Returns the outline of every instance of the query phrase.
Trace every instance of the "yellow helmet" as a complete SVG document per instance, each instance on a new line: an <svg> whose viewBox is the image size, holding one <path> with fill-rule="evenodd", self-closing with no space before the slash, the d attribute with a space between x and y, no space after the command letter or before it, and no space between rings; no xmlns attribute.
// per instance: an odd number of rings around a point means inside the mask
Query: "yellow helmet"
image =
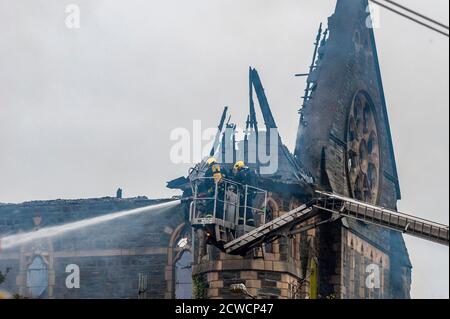
<svg viewBox="0 0 450 319"><path fill-rule="evenodd" d="M245 163L243 161L239 161L235 163L234 168L234 169L238 170L244 167L245 167Z"/></svg>
<svg viewBox="0 0 450 319"><path fill-rule="evenodd" d="M211 157L205 162L209 165L211 165L217 163L217 160L213 157Z"/></svg>

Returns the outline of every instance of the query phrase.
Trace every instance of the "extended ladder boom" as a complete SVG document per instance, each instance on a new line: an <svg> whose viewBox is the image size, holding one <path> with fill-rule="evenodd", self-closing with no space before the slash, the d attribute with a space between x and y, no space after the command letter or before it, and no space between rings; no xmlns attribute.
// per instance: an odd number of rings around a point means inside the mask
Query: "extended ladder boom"
<svg viewBox="0 0 450 319"><path fill-rule="evenodd" d="M259 246L265 242L269 242L281 236L295 234L303 230L292 230L295 226L318 214L321 210L333 213L334 218L324 222L335 220L340 217L345 217L362 221L366 223L386 228L437 243L449 246L449 227L444 225L395 211L372 205L349 198L335 194L317 191L320 197L309 203L301 206L279 217L224 245L225 252L229 254L244 254L250 250Z"/></svg>
<svg viewBox="0 0 450 319"><path fill-rule="evenodd" d="M346 217L359 220L371 224L387 228L444 245L449 245L449 227L444 225L413 216L379 207L331 193L318 192L326 201L321 205L326 209L327 204L334 200L334 205L340 206L340 210L330 209L334 212Z"/></svg>
<svg viewBox="0 0 450 319"><path fill-rule="evenodd" d="M229 254L244 254L248 251L260 245L264 242L267 242L279 236L280 232L287 227L291 226L295 223L299 223L310 218L315 213L313 210L313 204L303 205L287 213L240 237L224 245L225 252Z"/></svg>

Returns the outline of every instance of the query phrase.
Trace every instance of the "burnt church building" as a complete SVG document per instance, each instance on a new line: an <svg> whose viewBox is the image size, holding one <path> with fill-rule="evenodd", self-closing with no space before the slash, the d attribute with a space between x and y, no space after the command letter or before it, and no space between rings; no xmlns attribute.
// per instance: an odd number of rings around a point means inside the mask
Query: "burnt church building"
<svg viewBox="0 0 450 319"><path fill-rule="evenodd" d="M190 209L188 203L159 213L136 216L124 226L120 220L109 222L107 226L97 226L59 238L51 238L27 244L17 249L0 251L0 271L9 270L0 290L35 298L245 298L232 292L230 288L235 284L244 284L249 294L257 298L310 299L320 298L355 299L410 298L412 268L402 234L383 228L346 218L325 222L331 217L323 213L296 225L296 229L307 229L288 237L281 237L245 254L229 254L212 245L206 245L190 225ZM259 186L267 191L267 197L253 204L270 213L272 219L282 216L306 203L318 189L395 210L401 196L385 98L373 29L370 24L367 0L338 0L335 12L318 32L313 62L308 76L303 105L299 111L300 117L295 150L291 151L283 145L281 135L277 138L279 165L276 172L260 177ZM70 222L123 210L146 206L160 202L141 197L132 199L109 198L31 202L20 204L0 204L0 236ZM250 69L250 81L256 92L267 130L277 127L257 71ZM67 266L75 263L80 269L80 288L66 288ZM169 182L168 187L182 190L186 196L191 196L188 177ZM379 269L379 285L369 288L366 282L369 269ZM298 110L284 110L294 115Z"/></svg>

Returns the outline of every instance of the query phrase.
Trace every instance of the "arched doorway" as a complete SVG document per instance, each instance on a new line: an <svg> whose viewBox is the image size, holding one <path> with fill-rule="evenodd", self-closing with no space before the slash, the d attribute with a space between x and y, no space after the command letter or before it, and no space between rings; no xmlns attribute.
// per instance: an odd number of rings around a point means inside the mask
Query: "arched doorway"
<svg viewBox="0 0 450 319"><path fill-rule="evenodd" d="M175 299L192 299L193 284L192 277L192 266L193 258L192 253L188 250L186 250L181 253L181 257L178 260L175 265Z"/></svg>

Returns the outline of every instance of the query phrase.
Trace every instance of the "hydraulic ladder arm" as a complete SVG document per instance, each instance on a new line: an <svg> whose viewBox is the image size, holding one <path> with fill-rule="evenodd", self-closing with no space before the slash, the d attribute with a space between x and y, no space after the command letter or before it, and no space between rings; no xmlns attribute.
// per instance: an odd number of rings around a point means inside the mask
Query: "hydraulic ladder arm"
<svg viewBox="0 0 450 319"><path fill-rule="evenodd" d="M333 214L332 218L321 223L330 222L343 217L347 217L403 233L433 242L449 246L449 227L444 225L395 211L372 205L339 195L330 193L316 191L319 197L307 204L301 206L224 245L225 253L232 254L245 255L248 251L259 246L263 243L269 242L282 236L295 234L319 225L320 224L309 225L304 228L293 230L295 226L317 215L322 211L327 211Z"/></svg>
<svg viewBox="0 0 450 319"><path fill-rule="evenodd" d="M283 230L291 228L295 225L312 217L318 212L313 209L313 202L303 205L287 213L240 237L224 245L224 249L226 253L234 255L245 255L250 250L259 246L263 243L272 241L281 236Z"/></svg>
<svg viewBox="0 0 450 319"><path fill-rule="evenodd" d="M324 199L318 202L321 204L315 207L322 209L329 210L342 216L362 221L366 223L371 224L390 229L423 239L449 246L449 227L445 225L437 223L413 216L369 204L335 194L316 191ZM333 205L339 207L340 205L340 210L330 209L326 206L333 200Z"/></svg>

